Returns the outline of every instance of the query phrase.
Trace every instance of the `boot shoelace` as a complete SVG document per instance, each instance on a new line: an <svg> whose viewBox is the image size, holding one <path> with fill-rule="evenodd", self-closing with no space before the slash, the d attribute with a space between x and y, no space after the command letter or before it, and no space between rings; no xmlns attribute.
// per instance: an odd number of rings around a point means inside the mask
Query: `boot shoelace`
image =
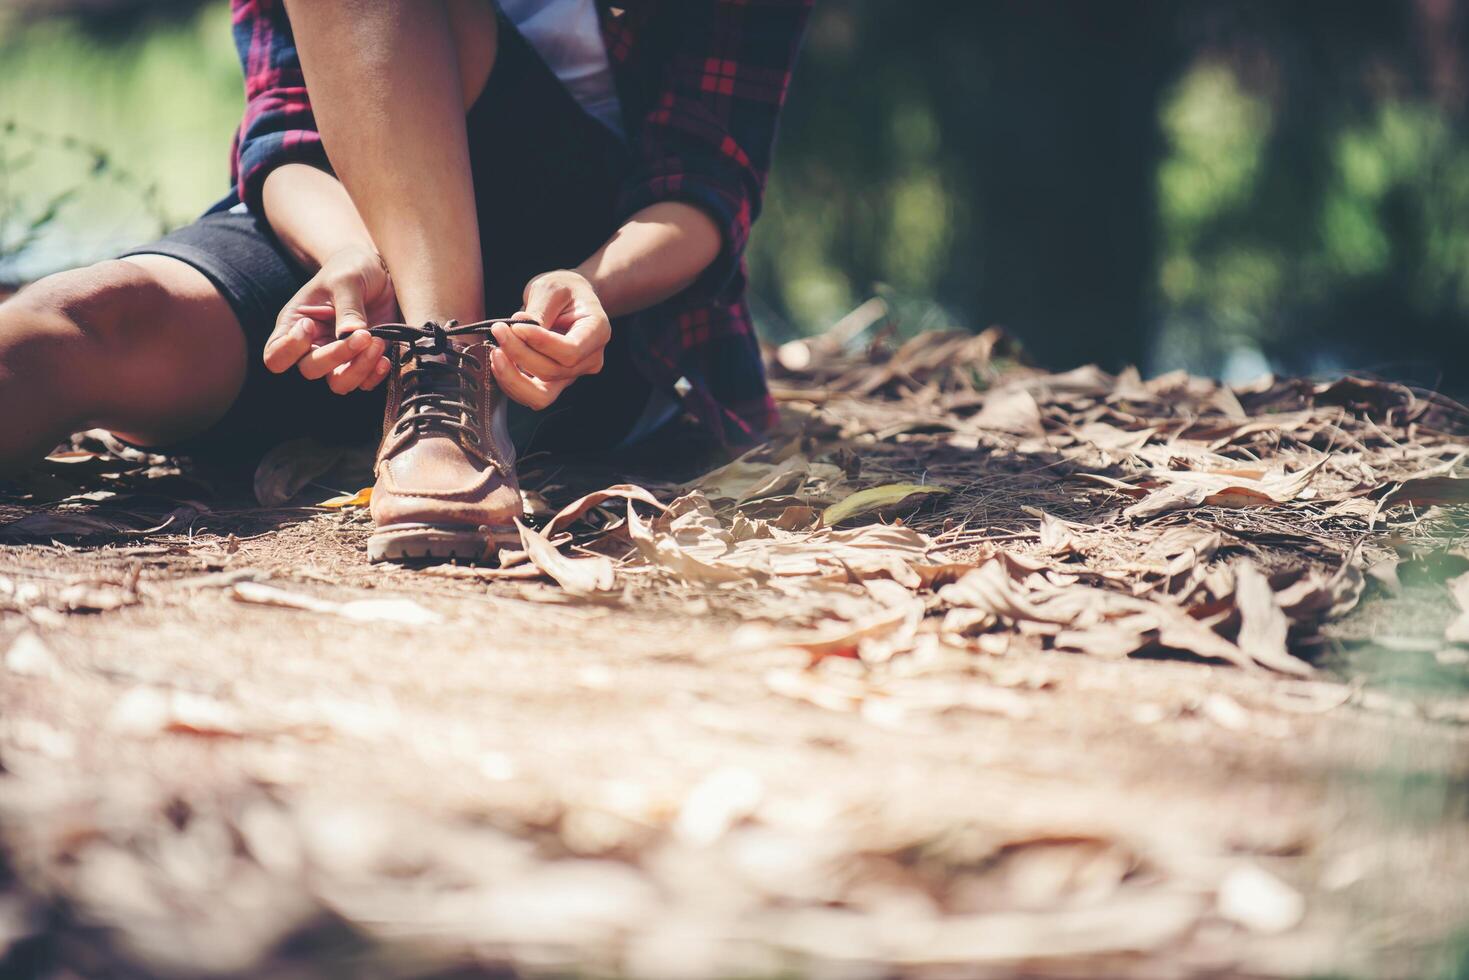
<svg viewBox="0 0 1469 980"><path fill-rule="evenodd" d="M477 375L482 365L476 356L454 345L452 338L474 336L476 343L496 344L489 329L497 323L537 325L534 319L499 319L463 324L450 320L441 325L430 320L421 326L399 323L390 323L369 327L370 335L388 341L392 371L396 375L405 360L413 360L414 370L405 376L394 432L401 433L411 428L422 434L436 429L450 435L458 433L480 453L488 449L480 444L479 415L483 400Z"/></svg>

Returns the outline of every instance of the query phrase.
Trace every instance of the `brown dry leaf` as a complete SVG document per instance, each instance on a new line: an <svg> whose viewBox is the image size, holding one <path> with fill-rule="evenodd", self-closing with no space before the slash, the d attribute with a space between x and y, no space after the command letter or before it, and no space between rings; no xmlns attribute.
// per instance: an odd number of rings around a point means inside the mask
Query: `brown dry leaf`
<svg viewBox="0 0 1469 980"><path fill-rule="evenodd" d="M1082 398L1102 398L1113 392L1119 381L1093 364L1079 367L1062 373L1037 375L1021 378L1009 384L1029 390L1039 401L1048 403L1063 400Z"/></svg>
<svg viewBox="0 0 1469 980"><path fill-rule="evenodd" d="M389 623L412 626L432 625L442 622L442 616L410 600L399 598L370 599L341 602L326 600L256 582L239 582L231 586L231 595L238 601L254 604L280 607L331 615L358 622Z"/></svg>
<svg viewBox="0 0 1469 980"><path fill-rule="evenodd" d="M25 539L49 539L53 537L64 537L119 533L137 533L120 521L87 513L59 511L37 511L0 527L0 538L16 540Z"/></svg>
<svg viewBox="0 0 1469 980"><path fill-rule="evenodd" d="M1159 617L1158 640L1163 646L1189 652L1206 659L1220 660L1248 669L1258 669L1254 661L1237 646L1182 610L1163 603L1155 603L1155 610Z"/></svg>
<svg viewBox="0 0 1469 980"><path fill-rule="evenodd" d="M1259 664L1295 676L1307 677L1314 673L1313 667L1289 653L1286 641L1291 623L1279 604L1267 578L1252 563L1242 562L1235 566L1235 598L1241 615L1241 625L1237 640L1238 647Z"/></svg>
<svg viewBox="0 0 1469 980"><path fill-rule="evenodd" d="M1277 591L1276 596L1278 604L1290 618L1297 622L1328 621L1338 618L1354 608L1365 588L1366 576L1354 561L1349 560L1335 573L1329 576L1313 569L1308 571L1293 583Z"/></svg>
<svg viewBox="0 0 1469 980"><path fill-rule="evenodd" d="M571 558L565 555L543 535L517 520L522 545L531 563L572 594L583 595L607 591L613 588L615 581L615 569L610 559L600 555L583 558Z"/></svg>
<svg viewBox="0 0 1469 980"><path fill-rule="evenodd" d="M811 529L820 521L822 512L815 508L803 505L792 505L784 508L778 516L770 522L771 526L787 531L798 531Z"/></svg>
<svg viewBox="0 0 1469 980"><path fill-rule="evenodd" d="M1063 556L1075 553L1079 550L1076 538L1067 522L1061 520L1041 511L1039 530L1041 547L1051 556Z"/></svg>
<svg viewBox="0 0 1469 980"><path fill-rule="evenodd" d="M645 560L692 582L719 583L782 576L853 576L857 578L888 577L915 589L921 582L911 566L925 559L933 544L926 536L903 526L874 525L844 530L823 530L804 534L772 531L767 524L759 532L739 537L719 519L703 495L695 492L678 499L651 525L639 518L629 505L628 528L631 539Z"/></svg>
<svg viewBox="0 0 1469 980"><path fill-rule="evenodd" d="M325 446L313 439L302 438L281 443L266 453L257 466L254 478L254 491L256 499L261 506L269 508L282 506L331 469L344 457L343 448Z"/></svg>
<svg viewBox="0 0 1469 980"><path fill-rule="evenodd" d="M713 584L744 580L751 576L746 570L716 564L696 556L691 548L682 546L673 535L655 532L635 511L631 501L627 504L627 525L630 539L647 562L690 581ZM710 557L718 557L728 549L728 545L714 538L696 543L702 553L709 553L722 543L722 548Z"/></svg>
<svg viewBox="0 0 1469 980"><path fill-rule="evenodd" d="M817 575L840 572L862 579L879 576L891 578L910 588L916 588L922 583L912 565L925 561L933 543L924 535L910 528L894 525L869 525L861 528L819 532L797 539L742 546L725 561L746 561L768 567L773 574L787 576Z"/></svg>
<svg viewBox="0 0 1469 980"><path fill-rule="evenodd" d="M886 662L896 654L912 648L917 629L925 613L924 602L902 586L890 581L866 582L866 590L874 601L869 607L872 611L850 622L834 622L811 633L780 637L777 642L780 646L802 649L818 657L835 656L856 656L869 663Z"/></svg>
<svg viewBox="0 0 1469 980"><path fill-rule="evenodd" d="M1109 659L1122 659L1153 645L1152 633L1156 630L1157 622L1154 617L1140 612L1116 617L1105 622L1074 630L1064 629L1054 635L1053 644L1056 649L1077 652Z"/></svg>
<svg viewBox="0 0 1469 980"><path fill-rule="evenodd" d="M991 390L986 396L981 411L970 419L967 428L971 430L990 430L1020 435L1043 436L1045 432L1039 406L1030 391L1020 386L1008 386Z"/></svg>
<svg viewBox="0 0 1469 980"><path fill-rule="evenodd" d="M950 888L947 904L960 914L981 912L997 908L1041 911L1065 905L1089 905L1107 900L1122 886L1124 879L1138 867L1138 856L1114 840L1089 836L1048 836L1007 842L984 861L981 872L960 876Z"/></svg>
<svg viewBox="0 0 1469 980"><path fill-rule="evenodd" d="M1070 625L1076 617L1072 609L1057 614L1040 608L1016 584L1001 561L992 559L955 582L940 589L938 595L941 601L951 606L962 606L1014 621L1026 620Z"/></svg>
<svg viewBox="0 0 1469 980"><path fill-rule="evenodd" d="M497 567L475 566L437 565L415 570L415 574L433 577L457 579L471 579L485 581L516 580L529 580L541 578L546 575L540 568L526 560L508 565L503 564ZM524 555L523 551L514 554Z"/></svg>
<svg viewBox="0 0 1469 980"><path fill-rule="evenodd" d="M1295 474L1270 475L1263 479L1252 479L1240 472L1228 475L1204 472L1152 470L1149 475L1154 479L1164 481L1164 486L1123 511L1123 516L1135 521L1141 521L1169 511L1204 506L1218 506L1232 508L1271 506L1290 502L1300 495L1330 458L1324 455L1312 465Z"/></svg>
<svg viewBox="0 0 1469 980"><path fill-rule="evenodd" d="M1469 479L1441 475L1410 478L1397 484L1382 499L1381 504L1383 509L1406 504L1421 506L1457 505L1469 503Z"/></svg>
<svg viewBox="0 0 1469 980"><path fill-rule="evenodd" d="M1127 430L1105 422L1088 422L1070 429L1071 434L1081 443L1092 446L1110 457L1124 458L1141 450L1158 431L1154 426L1135 430Z"/></svg>
<svg viewBox="0 0 1469 980"><path fill-rule="evenodd" d="M732 500L737 503L781 495L803 496L802 491L811 484L826 493L844 480L844 473L839 467L824 463L813 463L803 455L796 454L777 462L758 461L750 458L766 451L762 446L694 481L685 489L702 492L709 500Z"/></svg>
<svg viewBox="0 0 1469 980"><path fill-rule="evenodd" d="M586 495L561 509L546 527L544 533L548 538L555 535L583 517L589 512L609 500L617 499L636 500L647 504L661 511L666 508L650 491L636 485L624 484L609 487Z"/></svg>
<svg viewBox="0 0 1469 980"><path fill-rule="evenodd" d="M1251 668L1255 665L1238 647L1172 603L1150 600L1080 585L1038 587L1014 581L1002 561L993 560L938 593L940 600L950 605L977 609L1014 623L1024 632L1053 637L1055 643L1065 642L1066 648L1112 656L1133 652L1145 645L1146 637L1156 632L1157 642L1166 647Z"/></svg>

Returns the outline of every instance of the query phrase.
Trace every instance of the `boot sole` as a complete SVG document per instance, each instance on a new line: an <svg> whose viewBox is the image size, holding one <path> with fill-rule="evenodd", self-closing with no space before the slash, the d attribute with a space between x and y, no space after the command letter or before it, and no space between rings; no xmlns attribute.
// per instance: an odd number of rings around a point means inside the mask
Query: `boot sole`
<svg viewBox="0 0 1469 980"><path fill-rule="evenodd" d="M380 527L369 539L367 547L369 560L375 563L389 561L460 560L469 562L493 564L498 562L498 553L501 548L520 549L521 541L516 527L482 527L475 529L418 524L399 524Z"/></svg>

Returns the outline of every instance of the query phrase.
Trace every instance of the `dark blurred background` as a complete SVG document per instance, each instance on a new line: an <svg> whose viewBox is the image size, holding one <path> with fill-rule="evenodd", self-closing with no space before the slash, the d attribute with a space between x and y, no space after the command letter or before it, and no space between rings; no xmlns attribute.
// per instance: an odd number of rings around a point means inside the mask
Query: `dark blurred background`
<svg viewBox="0 0 1469 980"><path fill-rule="evenodd" d="M784 123L775 174L750 257L759 320L772 341L822 329L873 293L885 297L902 331L1004 324L1046 365L1138 363L1151 373L1179 367L1241 381L1269 370L1327 375L1351 369L1469 392L1469 0L1005 0L820 0ZM224 191L229 139L241 109L240 81L223 3L36 0L0 6L0 171L0 279L16 281L99 256L188 219Z"/></svg>

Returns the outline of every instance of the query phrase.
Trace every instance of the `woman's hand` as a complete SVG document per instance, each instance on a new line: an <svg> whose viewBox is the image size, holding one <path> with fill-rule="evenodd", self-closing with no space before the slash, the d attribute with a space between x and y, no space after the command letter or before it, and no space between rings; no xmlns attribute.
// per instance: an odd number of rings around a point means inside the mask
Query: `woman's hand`
<svg viewBox="0 0 1469 980"><path fill-rule="evenodd" d="M385 342L364 332L370 324L397 320L397 300L387 268L374 250L357 244L335 252L282 310L264 350L264 364L273 373L282 373L295 365L307 379L325 378L332 391L343 395L355 390L370 390L385 379L389 370Z"/></svg>
<svg viewBox="0 0 1469 980"><path fill-rule="evenodd" d="M524 309L512 319L534 319L539 325L499 323L491 329L499 348L491 352L491 370L506 393L521 404L537 410L549 407L576 378L602 371L604 350L611 337L611 323L593 286L582 274L568 270L558 270L535 277L524 290Z"/></svg>

